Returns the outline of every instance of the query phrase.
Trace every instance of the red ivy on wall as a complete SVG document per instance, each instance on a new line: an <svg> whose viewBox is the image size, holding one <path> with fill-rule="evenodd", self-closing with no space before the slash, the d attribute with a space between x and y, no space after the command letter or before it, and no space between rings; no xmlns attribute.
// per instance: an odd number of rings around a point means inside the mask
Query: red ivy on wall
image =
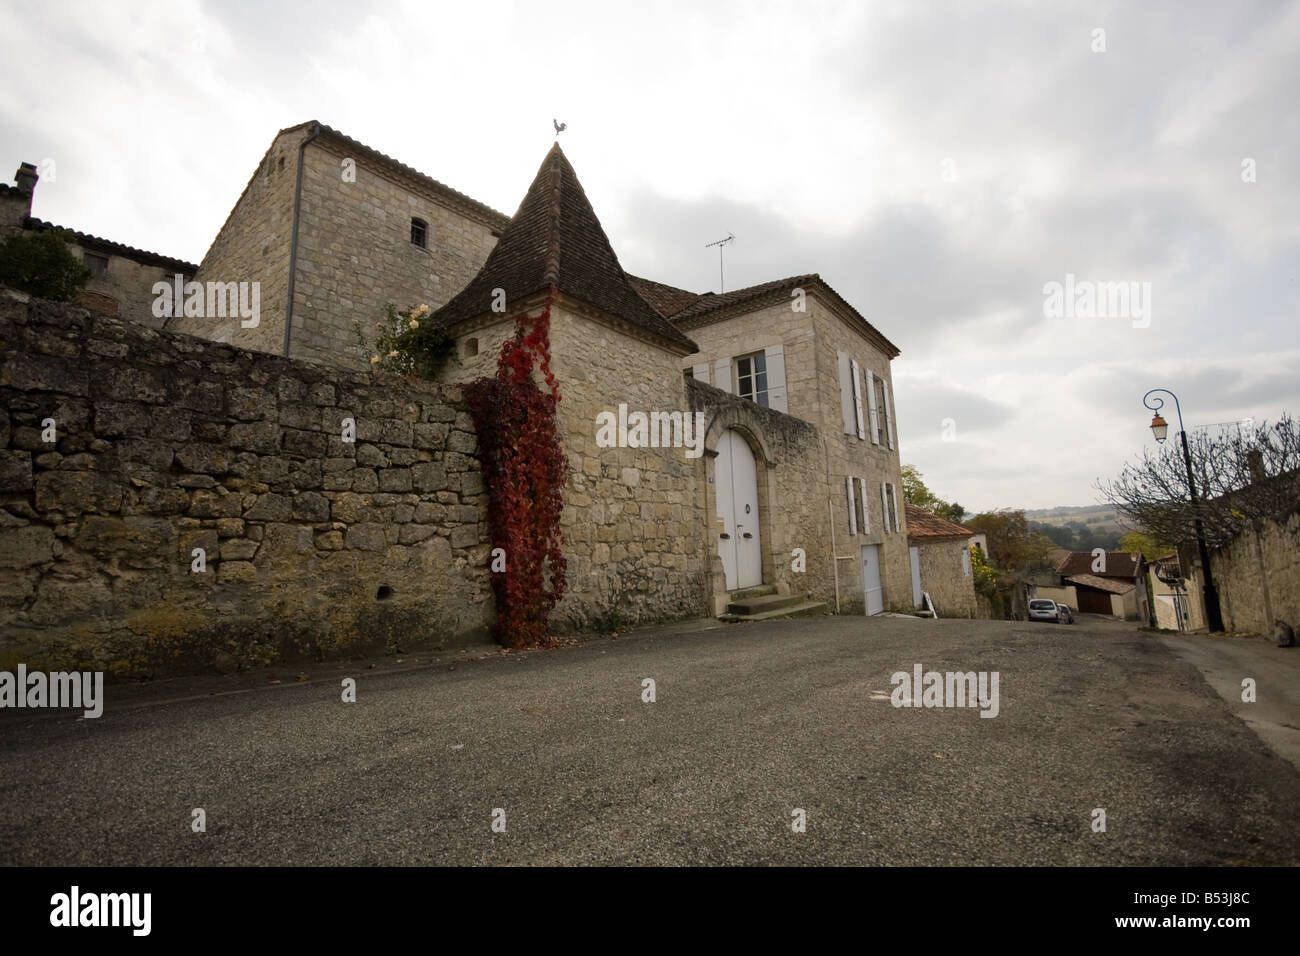
<svg viewBox="0 0 1300 956"><path fill-rule="evenodd" d="M549 330L550 308L557 290L552 286L545 306L536 317L520 316L514 338L503 343L495 377L475 380L464 391L477 432L484 480L489 496L489 525L493 548L505 549L505 570L491 575L497 610L493 635L502 646L517 648L546 644L548 616L564 594L566 581L560 522L567 468L557 425L558 386L550 367ZM545 390L534 381L534 369L540 370Z"/></svg>

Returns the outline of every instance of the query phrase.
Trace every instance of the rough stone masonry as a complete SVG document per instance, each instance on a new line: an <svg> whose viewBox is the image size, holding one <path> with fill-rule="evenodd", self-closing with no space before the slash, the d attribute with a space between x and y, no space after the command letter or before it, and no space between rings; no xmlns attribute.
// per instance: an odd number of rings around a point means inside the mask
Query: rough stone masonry
<svg viewBox="0 0 1300 956"><path fill-rule="evenodd" d="M0 288L0 668L101 669L123 676L144 676L214 667L225 670L288 659L484 641L493 613L487 575L486 505L473 427L458 388L320 366L92 315L82 308L46 302Z"/></svg>

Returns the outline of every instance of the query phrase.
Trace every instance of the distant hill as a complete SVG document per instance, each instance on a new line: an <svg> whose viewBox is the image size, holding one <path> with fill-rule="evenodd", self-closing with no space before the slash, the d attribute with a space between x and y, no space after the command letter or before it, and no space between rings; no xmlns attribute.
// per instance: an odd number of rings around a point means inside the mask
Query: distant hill
<svg viewBox="0 0 1300 956"><path fill-rule="evenodd" d="M1077 522L1097 530L1116 530L1121 534L1130 529L1130 524L1109 505L1085 505L1081 506L1063 506L1046 509L1024 510L1027 519L1047 524L1060 525Z"/></svg>

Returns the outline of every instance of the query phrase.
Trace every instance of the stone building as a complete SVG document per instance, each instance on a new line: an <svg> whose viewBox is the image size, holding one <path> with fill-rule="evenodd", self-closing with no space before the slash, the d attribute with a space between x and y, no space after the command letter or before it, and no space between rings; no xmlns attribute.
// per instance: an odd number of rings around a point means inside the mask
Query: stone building
<svg viewBox="0 0 1300 956"><path fill-rule="evenodd" d="M367 360L358 347L356 322L374 322L390 303L402 307L415 303L440 306L465 286L484 262L509 218L425 175L322 124L312 121L279 131L196 271L194 282L258 282L260 290L260 319L254 327L235 317L209 315L173 318L167 328L255 350L332 365L361 368Z"/></svg>
<svg viewBox="0 0 1300 956"><path fill-rule="evenodd" d="M918 608L924 606L924 594L929 595L937 615L943 617L975 617L979 611L975 589L970 551L972 533L970 529L936 515L910 503L906 503L913 604Z"/></svg>
<svg viewBox="0 0 1300 956"><path fill-rule="evenodd" d="M157 328L162 327L163 321L153 314L153 286L160 281L172 282L177 274L187 282L194 276L197 266L178 259L139 249L40 220L31 215L35 191L39 178L38 169L31 163L22 163L15 175L16 185L0 184L0 238L29 231L61 230L71 237L69 248L91 272L79 303L96 314L122 318Z"/></svg>
<svg viewBox="0 0 1300 956"><path fill-rule="evenodd" d="M163 329L283 357L358 371L365 363L355 325L381 316L386 305L428 304L456 341L456 359L442 376L450 386L490 373L520 314L541 308L554 287L549 341L560 392L561 429L572 472L562 519L571 584L554 623L578 627L615 605L626 619L646 622L704 613L828 610L870 614L913 607L908 513L903 504L891 365L899 350L818 274L801 275L721 294L692 292L625 273L566 156L554 145L513 217L508 217L320 123L311 121L278 133L199 266L158 261L200 284L258 283L261 310L256 323L210 312L166 317ZM926 587L934 594L962 593L971 589L969 569L927 561ZM635 429L619 428L617 441L602 440L601 419L635 423L639 414L665 430L646 443ZM1 199L19 206L23 198L8 187ZM961 614L965 605L954 596L949 613ZM136 305L117 314L136 319Z"/></svg>

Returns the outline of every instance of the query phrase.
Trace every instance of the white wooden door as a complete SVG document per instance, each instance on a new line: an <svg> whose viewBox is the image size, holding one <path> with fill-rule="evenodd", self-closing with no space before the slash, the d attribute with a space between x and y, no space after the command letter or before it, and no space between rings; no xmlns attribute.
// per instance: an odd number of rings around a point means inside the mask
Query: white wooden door
<svg viewBox="0 0 1300 956"><path fill-rule="evenodd" d="M721 437L715 462L715 504L718 521L718 550L723 563L727 590L733 590L760 585L762 581L760 532L757 487L757 466L752 452L742 436L729 429Z"/></svg>
<svg viewBox="0 0 1300 956"><path fill-rule="evenodd" d="M868 545L861 548L864 583L865 613L870 616L881 613L883 609L883 594L880 577L879 554L879 545Z"/></svg>
<svg viewBox="0 0 1300 956"><path fill-rule="evenodd" d="M919 563L919 548L914 546L909 548L909 553L911 568L912 587L914 606L918 608L922 606L923 602L922 586Z"/></svg>

